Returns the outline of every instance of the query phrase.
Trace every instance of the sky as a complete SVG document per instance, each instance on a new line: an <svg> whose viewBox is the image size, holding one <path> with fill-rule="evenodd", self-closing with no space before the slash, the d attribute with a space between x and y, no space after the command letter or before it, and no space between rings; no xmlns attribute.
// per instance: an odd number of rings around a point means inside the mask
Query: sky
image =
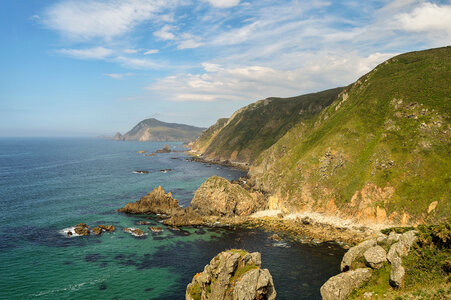
<svg viewBox="0 0 451 300"><path fill-rule="evenodd" d="M350 0L337 1L307 0L291 1L243 0L1 0L0 5L0 136L87 136L112 135L117 132L125 133L141 120L152 117L163 121L209 127L220 117L228 117L236 110L255 101L269 97L289 97L350 84L388 58L401 53L451 45L451 1L415 0L372 1Z"/></svg>

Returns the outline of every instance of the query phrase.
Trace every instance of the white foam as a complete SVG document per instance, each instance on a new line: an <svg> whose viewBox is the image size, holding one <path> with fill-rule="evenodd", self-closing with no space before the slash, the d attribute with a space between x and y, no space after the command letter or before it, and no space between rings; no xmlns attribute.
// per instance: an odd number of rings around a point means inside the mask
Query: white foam
<svg viewBox="0 0 451 300"><path fill-rule="evenodd" d="M65 228L59 231L60 234L64 235L64 236L69 238L81 236L79 234L75 233L74 229L76 228L74 227L67 227L69 228ZM72 235L68 235L69 230L71 233L72 231Z"/></svg>

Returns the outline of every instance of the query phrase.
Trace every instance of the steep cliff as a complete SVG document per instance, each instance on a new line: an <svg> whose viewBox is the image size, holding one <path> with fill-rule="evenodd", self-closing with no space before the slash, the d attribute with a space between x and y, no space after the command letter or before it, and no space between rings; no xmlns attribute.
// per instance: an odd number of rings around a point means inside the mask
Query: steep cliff
<svg viewBox="0 0 451 300"><path fill-rule="evenodd" d="M141 121L131 130L122 136L119 132L114 136L113 140L136 141L143 141L174 142L179 141L187 142L192 141L199 137L202 132L205 128L201 128L183 124L169 123L163 122L152 118Z"/></svg>
<svg viewBox="0 0 451 300"><path fill-rule="evenodd" d="M451 102L451 46L400 55L386 61L345 89L332 104L311 119L300 121L273 145L258 157L249 172L255 185L271 194L269 206L293 212L309 210L323 212L364 223L395 223L402 224L437 221L451 214L450 192L451 188L451 126L450 122Z"/></svg>
<svg viewBox="0 0 451 300"><path fill-rule="evenodd" d="M301 120L307 120L313 117L332 102L342 90L342 88L336 88L327 91L288 98L269 98L258 101L243 108L234 113L229 119L221 119L214 125L208 129L198 138L193 146L193 152L207 159L212 159L242 163L252 163L255 158L264 150L268 148L272 145L280 138L293 126Z"/></svg>

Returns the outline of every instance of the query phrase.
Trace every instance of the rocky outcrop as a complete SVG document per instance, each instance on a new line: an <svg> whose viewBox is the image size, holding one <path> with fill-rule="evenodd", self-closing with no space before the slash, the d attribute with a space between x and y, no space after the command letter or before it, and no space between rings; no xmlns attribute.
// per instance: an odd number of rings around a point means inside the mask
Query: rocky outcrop
<svg viewBox="0 0 451 300"><path fill-rule="evenodd" d="M165 144L163 148L161 149L156 150L155 154L156 153L170 153L171 151L171 149L169 145Z"/></svg>
<svg viewBox="0 0 451 300"><path fill-rule="evenodd" d="M143 236L145 235L144 231L140 230L142 229L136 228L128 228L124 227L123 230L123 231L131 234L135 236L139 236L137 237Z"/></svg>
<svg viewBox="0 0 451 300"><path fill-rule="evenodd" d="M117 211L121 212L133 214L161 214L172 215L183 210L182 209L175 198L174 200L170 192L166 194L160 185L159 186L142 198L136 202L127 204L122 208Z"/></svg>
<svg viewBox="0 0 451 300"><path fill-rule="evenodd" d="M204 221L200 215L196 212L194 211L192 207L187 207L187 208L180 210L173 214L170 218L163 221L164 224L170 226L176 227L183 226L193 226L204 225Z"/></svg>
<svg viewBox="0 0 451 300"><path fill-rule="evenodd" d="M195 275L191 283L187 286L185 299L190 300L207 299L222 300L236 300L240 299L245 300L264 300L262 299L272 300L276 298L276 293L273 282L272 277L267 269L261 269L261 256L259 252L249 253L243 250L229 250L220 253L211 260L209 264L205 266L204 271Z"/></svg>
<svg viewBox="0 0 451 300"><path fill-rule="evenodd" d="M90 231L87 225L88 224L82 223L75 225L74 232L77 234L83 236L89 235L90 233Z"/></svg>
<svg viewBox="0 0 451 300"><path fill-rule="evenodd" d="M387 254L385 250L385 249L378 245L370 248L364 252L364 257L367 265L373 269L377 269L382 268L384 264L387 260Z"/></svg>
<svg viewBox="0 0 451 300"><path fill-rule="evenodd" d="M359 269L342 273L332 277L321 287L320 292L323 300L342 300L347 299L351 292L359 287L370 279L372 272L372 270L368 268L359 268Z"/></svg>
<svg viewBox="0 0 451 300"><path fill-rule="evenodd" d="M101 235L102 233L102 229L99 227L95 227L91 229L92 233L96 235Z"/></svg>
<svg viewBox="0 0 451 300"><path fill-rule="evenodd" d="M213 176L203 183L200 188L196 191L195 195L190 205L201 215L232 216L246 216L266 207L266 201L263 195L259 192L251 192L245 189L238 184L233 184L221 177Z"/></svg>
<svg viewBox="0 0 451 300"><path fill-rule="evenodd" d="M113 225L99 225L97 226L101 228L105 231L110 232L114 232L115 230L115 226Z"/></svg>
<svg viewBox="0 0 451 300"><path fill-rule="evenodd" d="M375 238L368 240L361 243L356 246L349 249L345 254L342 260L341 265L341 271L346 271L350 269L353 262L362 255L367 250L372 247L376 246L377 242Z"/></svg>

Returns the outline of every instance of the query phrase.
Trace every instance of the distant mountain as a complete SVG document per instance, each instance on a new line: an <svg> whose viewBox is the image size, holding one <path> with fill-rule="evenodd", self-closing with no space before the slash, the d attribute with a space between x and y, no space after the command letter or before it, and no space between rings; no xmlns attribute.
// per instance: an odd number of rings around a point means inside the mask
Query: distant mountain
<svg viewBox="0 0 451 300"><path fill-rule="evenodd" d="M128 132L122 136L119 132L114 136L113 140L122 141L147 141L170 142L187 142L192 141L198 138L205 128L201 128L183 124L169 123L163 122L153 118L143 120L139 123Z"/></svg>

